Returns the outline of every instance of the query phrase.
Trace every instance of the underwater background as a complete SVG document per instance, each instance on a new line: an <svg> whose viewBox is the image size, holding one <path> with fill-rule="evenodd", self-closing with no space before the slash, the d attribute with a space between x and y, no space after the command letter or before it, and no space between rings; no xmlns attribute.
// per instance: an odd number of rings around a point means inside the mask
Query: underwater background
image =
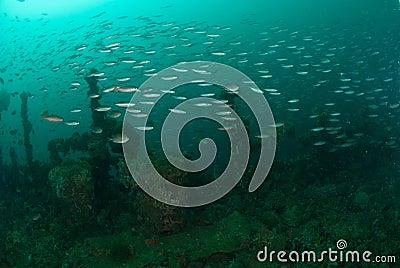
<svg viewBox="0 0 400 268"><path fill-rule="evenodd" d="M382 256L380 267L395 267L400 260L400 181L399 156L400 76L400 2L395 0L367 1L262 0L240 1L164 1L90 0L84 1L0 0L0 15L0 267L354 267L370 267L372 263L339 261L305 262L260 261L256 255L262 249L293 251L338 249L338 241L345 241L347 250L371 251L373 257ZM181 103L200 96L213 98L219 102L197 104L205 109L223 102L237 112L247 131L250 150L247 168L240 182L225 196L210 204L193 208L184 208L167 205L152 198L138 186L129 169L143 169L140 154L128 166L122 145L140 138L122 134L123 118L147 118L147 126L136 130L146 135L146 147L156 170L172 183L190 187L207 184L217 179L224 171L231 155L227 128L205 118L194 119L184 127L179 138L182 154L193 160L200 157L198 145L205 138L213 139L218 149L215 161L203 171L187 172L174 167L165 156L160 139L161 128L169 113L182 114L189 112L173 108ZM145 81L164 69L185 62L194 61L216 62L236 68L259 86L250 89L267 100L274 117L273 129L276 134L276 153L272 167L264 183L254 192L249 192L248 187L260 156L262 141L272 137L261 135L257 120L250 107L237 96L234 90L200 81L170 90L155 106L150 114L142 113L137 103L130 102ZM163 77L174 81L185 70L177 69L176 77ZM233 118L223 111L219 115L228 122ZM148 93L148 105L156 95Z"/></svg>

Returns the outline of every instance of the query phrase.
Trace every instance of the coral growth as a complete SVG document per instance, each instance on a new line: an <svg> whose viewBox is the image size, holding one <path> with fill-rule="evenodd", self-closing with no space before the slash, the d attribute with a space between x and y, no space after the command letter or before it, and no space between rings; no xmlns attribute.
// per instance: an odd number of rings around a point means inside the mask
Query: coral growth
<svg viewBox="0 0 400 268"><path fill-rule="evenodd" d="M94 196L94 186L92 176L91 178L90 166L87 162L80 160L71 160L63 162L63 164L52 169L49 173L48 177L52 187L57 197L63 201L66 213L66 221L67 225L76 226L85 226L90 224L93 217L92 208L92 204Z"/></svg>

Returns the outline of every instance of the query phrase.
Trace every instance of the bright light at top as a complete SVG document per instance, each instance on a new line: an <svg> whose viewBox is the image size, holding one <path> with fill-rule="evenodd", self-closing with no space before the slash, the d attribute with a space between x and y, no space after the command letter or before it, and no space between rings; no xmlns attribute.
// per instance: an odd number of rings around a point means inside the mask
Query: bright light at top
<svg viewBox="0 0 400 268"><path fill-rule="evenodd" d="M18 0L1 0L0 3L1 11L7 13L12 16L31 17L35 17L39 16L43 13L47 13L51 16L66 16L78 13L89 9L98 7L110 0L24 0L26 1Z"/></svg>

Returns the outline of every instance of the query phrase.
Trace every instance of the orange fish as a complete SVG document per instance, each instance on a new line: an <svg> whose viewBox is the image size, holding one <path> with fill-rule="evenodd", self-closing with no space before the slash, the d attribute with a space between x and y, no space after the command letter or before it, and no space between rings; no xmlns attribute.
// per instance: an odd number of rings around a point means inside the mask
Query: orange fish
<svg viewBox="0 0 400 268"><path fill-rule="evenodd" d="M58 116L53 115L51 116L44 116L43 119L48 121L51 122L63 122L64 119L63 118Z"/></svg>

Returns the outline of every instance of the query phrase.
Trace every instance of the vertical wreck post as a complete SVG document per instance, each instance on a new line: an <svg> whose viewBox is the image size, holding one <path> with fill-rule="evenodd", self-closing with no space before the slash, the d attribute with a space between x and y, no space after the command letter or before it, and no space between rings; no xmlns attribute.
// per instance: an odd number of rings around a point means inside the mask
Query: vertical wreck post
<svg viewBox="0 0 400 268"><path fill-rule="evenodd" d="M100 90L97 84L97 77L92 75L98 71L95 69L91 69L90 73L85 79L89 86L88 96L90 97L90 107L92 111L92 114L93 126L97 126L101 127L104 123L105 119L105 117L103 113L96 113L95 109L99 107L100 105L99 98L96 98L92 96L99 95Z"/></svg>
<svg viewBox="0 0 400 268"><path fill-rule="evenodd" d="M32 125L28 118L28 104L27 106L28 100L28 93L24 91L20 94L21 102L21 116L23 128L24 145L26 153L28 168L31 168L33 160L32 147L30 140L30 134L32 130Z"/></svg>
<svg viewBox="0 0 400 268"><path fill-rule="evenodd" d="M0 145L0 183L3 183L4 181L4 173L3 158L2 148Z"/></svg>
<svg viewBox="0 0 400 268"><path fill-rule="evenodd" d="M111 132L111 126L104 113L95 110L100 106L99 97L94 98L93 96L98 95L100 90L97 84L97 77L92 75L98 71L95 69L91 69L90 73L85 79L89 86L88 95L90 98L90 106L92 113L92 127L99 127L104 130L101 134L97 134L91 137L90 143L88 147L90 158L89 162L91 166L91 173L94 179L94 190L97 201L102 200L108 200L107 196L109 195L109 186L110 182L108 178L108 174L111 158L111 156L107 146L108 138ZM96 204L101 207L106 204Z"/></svg>

